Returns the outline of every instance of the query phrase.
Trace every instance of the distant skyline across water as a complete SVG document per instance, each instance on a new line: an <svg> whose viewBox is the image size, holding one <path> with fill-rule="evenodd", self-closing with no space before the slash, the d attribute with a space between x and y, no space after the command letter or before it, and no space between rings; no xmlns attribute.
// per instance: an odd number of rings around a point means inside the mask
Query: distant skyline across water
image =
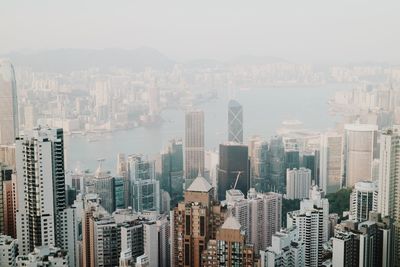
<svg viewBox="0 0 400 267"><path fill-rule="evenodd" d="M278 87L259 89L238 90L234 98L243 105L244 115L244 142L246 143L251 136L258 135L267 139L276 134L276 131L284 120L300 120L306 129L321 131L335 127L336 118L329 114L328 100L338 91L351 89L352 85L336 84L329 84L320 86L302 87ZM184 110L166 110L161 114L165 122L158 127L148 128L143 127L109 133L98 136L66 136L65 144L68 169L71 170L77 168L93 171L97 168L99 158L105 158L103 167L115 174L117 153L148 155L151 158L156 156L166 145L171 138L184 138ZM205 111L205 139L206 149L218 149L219 144L227 141L227 110L228 102L232 98L227 91L218 91L218 98L198 106Z"/></svg>

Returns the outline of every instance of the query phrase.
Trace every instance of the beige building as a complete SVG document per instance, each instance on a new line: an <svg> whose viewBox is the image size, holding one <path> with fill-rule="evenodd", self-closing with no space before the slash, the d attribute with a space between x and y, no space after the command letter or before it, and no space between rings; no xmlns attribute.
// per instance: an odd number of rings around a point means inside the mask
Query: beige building
<svg viewBox="0 0 400 267"><path fill-rule="evenodd" d="M204 177L198 176L187 189L184 197L184 201L179 203L171 212L171 266L201 266L201 257L202 253L207 247L208 241L216 238L217 231L224 221L225 211L218 202L214 199L214 189Z"/></svg>

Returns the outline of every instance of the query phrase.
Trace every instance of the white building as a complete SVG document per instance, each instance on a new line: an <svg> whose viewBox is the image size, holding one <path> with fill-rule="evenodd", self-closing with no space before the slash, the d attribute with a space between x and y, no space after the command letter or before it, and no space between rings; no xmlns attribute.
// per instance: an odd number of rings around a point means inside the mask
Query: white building
<svg viewBox="0 0 400 267"><path fill-rule="evenodd" d="M61 250L58 248L46 246L42 246L40 247L36 247L33 252L30 253L26 256L17 256L17 267L40 267L44 266L65 267L69 267L68 263L69 261L67 251Z"/></svg>
<svg viewBox="0 0 400 267"><path fill-rule="evenodd" d="M275 233L272 237L272 245L264 251L260 251L261 261L261 267L300 267L305 266L305 246L304 242L299 235L298 230L295 226L289 229L281 229L281 231Z"/></svg>
<svg viewBox="0 0 400 267"><path fill-rule="evenodd" d="M302 167L302 168L297 169L295 168L291 170L287 168L286 183L286 198L289 199L301 199L308 198L309 192L311 185L311 170Z"/></svg>
<svg viewBox="0 0 400 267"><path fill-rule="evenodd" d="M393 225L396 233L399 233L400 229L399 225L400 221L400 195L399 191L400 181L400 177L398 170L400 167L400 132L398 127L392 127L394 128L381 133L380 144L380 165L379 170L378 205L377 211L383 215L381 216L389 216L394 219ZM400 262L400 239L398 235L394 235L395 248L394 255L394 259L396 262Z"/></svg>
<svg viewBox="0 0 400 267"><path fill-rule="evenodd" d="M334 193L341 188L342 166L342 135L335 133L327 133L321 136L320 151L320 164L319 185L324 192L329 193Z"/></svg>
<svg viewBox="0 0 400 267"><path fill-rule="evenodd" d="M374 150L376 147L376 137L378 128L377 125L365 124L347 124L344 128L344 143L343 147L344 163L344 175L347 187L352 187L357 182L365 180L371 180L372 176L372 164L374 156Z"/></svg>
<svg viewBox="0 0 400 267"><path fill-rule="evenodd" d="M287 227L289 228L295 226L299 229L299 235L305 243L305 266L320 266L322 262L322 257L323 243L327 241L329 236L329 203L327 199L323 198L323 192L320 191L317 186L314 186L312 190L310 190L310 198L302 200L300 204L300 210L289 212L287 215Z"/></svg>
<svg viewBox="0 0 400 267"><path fill-rule="evenodd" d="M233 189L226 191L226 203L228 207L232 212L232 215L237 219L241 226L241 230L245 231L247 243L250 243L254 244L254 250L257 254L259 250L264 250L272 243L272 235L276 232L280 230L281 226L282 195L274 192L262 193L257 193L254 188L251 188L248 193L248 198L245 200L243 193L238 190Z"/></svg>
<svg viewBox="0 0 400 267"><path fill-rule="evenodd" d="M60 227L61 221L61 214L66 206L64 163L63 136L63 130L59 129L37 128L32 132L16 140L16 158L17 180L17 210L16 214L17 228L17 237L19 244L19 253L25 255L33 251L35 246L49 246L62 245L61 235L56 235L57 230L61 231Z"/></svg>
<svg viewBox="0 0 400 267"><path fill-rule="evenodd" d="M13 237L2 235L0 235L0 266L5 267L15 267L16 265L16 256L17 258L18 249L17 240L12 238Z"/></svg>
<svg viewBox="0 0 400 267"><path fill-rule="evenodd" d="M9 145L14 143L15 139L19 135L18 109L17 96L17 92L14 69L12 64L8 61L2 60L0 62L0 125L0 145Z"/></svg>
<svg viewBox="0 0 400 267"><path fill-rule="evenodd" d="M368 220L370 211L376 211L377 209L378 188L375 182L367 181L357 182L354 186L353 190L350 196L350 219L361 222Z"/></svg>

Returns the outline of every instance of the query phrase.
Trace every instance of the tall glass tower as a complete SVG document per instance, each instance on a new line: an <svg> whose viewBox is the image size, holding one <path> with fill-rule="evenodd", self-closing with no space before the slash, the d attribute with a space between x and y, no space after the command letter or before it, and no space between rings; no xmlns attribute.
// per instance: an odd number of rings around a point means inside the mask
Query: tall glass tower
<svg viewBox="0 0 400 267"><path fill-rule="evenodd" d="M230 101L228 105L228 140L229 142L233 142L241 144L243 143L243 109L241 105L235 100L230 100Z"/></svg>
<svg viewBox="0 0 400 267"><path fill-rule="evenodd" d="M15 75L13 65L8 61L0 60L0 145L6 145L14 143L15 139L18 134L18 116L17 93Z"/></svg>

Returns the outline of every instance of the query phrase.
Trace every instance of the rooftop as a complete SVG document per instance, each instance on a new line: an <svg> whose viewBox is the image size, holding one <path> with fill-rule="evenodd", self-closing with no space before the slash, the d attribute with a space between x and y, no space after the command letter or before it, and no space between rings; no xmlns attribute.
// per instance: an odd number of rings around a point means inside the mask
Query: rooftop
<svg viewBox="0 0 400 267"><path fill-rule="evenodd" d="M198 192L209 192L212 188L212 187L208 181L203 177L199 175L191 184L187 189L187 191Z"/></svg>
<svg viewBox="0 0 400 267"><path fill-rule="evenodd" d="M241 225L240 224L235 217L231 216L229 216L225 221L221 227L221 229L235 229L239 230L241 229Z"/></svg>

